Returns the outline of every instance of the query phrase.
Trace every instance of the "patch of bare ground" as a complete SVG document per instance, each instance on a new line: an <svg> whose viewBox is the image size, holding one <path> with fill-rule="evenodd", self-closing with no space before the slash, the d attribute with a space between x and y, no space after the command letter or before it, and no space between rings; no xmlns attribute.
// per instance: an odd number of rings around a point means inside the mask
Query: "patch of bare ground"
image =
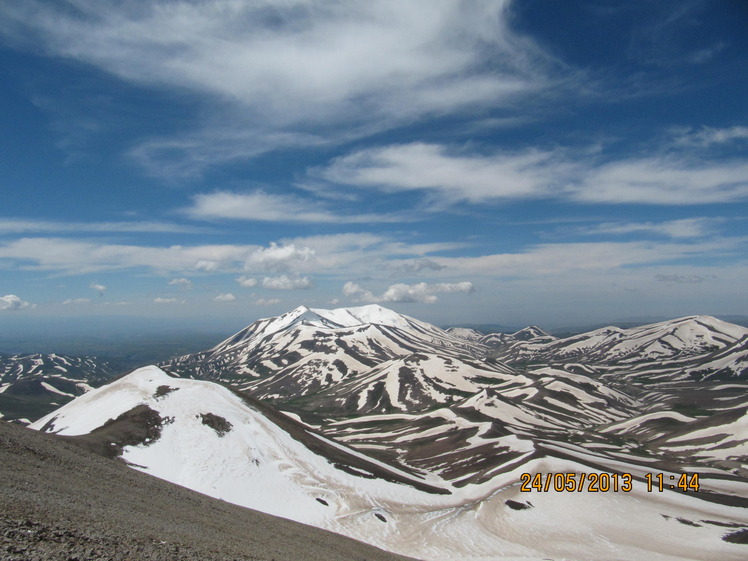
<svg viewBox="0 0 748 561"><path fill-rule="evenodd" d="M0 421L0 558L4 561L86 561L90 560L123 561L237 561L241 560L266 561L394 561L407 559L342 536L226 503L127 468L121 460L102 457L71 440L41 433Z"/></svg>

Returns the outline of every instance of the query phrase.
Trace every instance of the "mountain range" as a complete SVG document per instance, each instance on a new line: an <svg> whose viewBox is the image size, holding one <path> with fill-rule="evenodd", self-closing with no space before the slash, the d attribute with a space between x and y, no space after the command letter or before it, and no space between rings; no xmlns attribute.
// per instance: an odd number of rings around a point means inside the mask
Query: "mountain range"
<svg viewBox="0 0 748 561"><path fill-rule="evenodd" d="M33 423L31 428L63 436L103 455L124 460L130 467L226 501L339 533L397 553L423 559L744 559L748 549L748 370L745 359L748 329L702 315L628 329L610 327L559 340L535 326L510 334L485 334L463 328L445 330L378 306L326 310L301 307L281 316L259 320L212 348L138 370L76 398ZM592 480L612 488L595 491Z"/></svg>

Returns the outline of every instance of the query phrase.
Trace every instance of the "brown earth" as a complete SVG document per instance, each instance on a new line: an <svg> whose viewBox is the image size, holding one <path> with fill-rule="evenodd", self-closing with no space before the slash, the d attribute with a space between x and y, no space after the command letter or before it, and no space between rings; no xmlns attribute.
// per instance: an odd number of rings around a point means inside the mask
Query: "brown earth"
<svg viewBox="0 0 748 561"><path fill-rule="evenodd" d="M98 456L70 441L0 421L0 561L173 561L237 561L241 560L274 561L404 561L408 559L329 532L229 504L149 476L126 467L121 461Z"/></svg>

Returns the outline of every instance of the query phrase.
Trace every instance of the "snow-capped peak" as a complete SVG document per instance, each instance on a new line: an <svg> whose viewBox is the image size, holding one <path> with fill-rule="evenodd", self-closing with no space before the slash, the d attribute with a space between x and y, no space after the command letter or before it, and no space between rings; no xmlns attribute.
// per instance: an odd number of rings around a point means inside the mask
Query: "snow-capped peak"
<svg viewBox="0 0 748 561"><path fill-rule="evenodd" d="M527 341L540 338L543 338L551 340L555 338L535 325L531 325L520 330L512 334L512 339L519 341Z"/></svg>

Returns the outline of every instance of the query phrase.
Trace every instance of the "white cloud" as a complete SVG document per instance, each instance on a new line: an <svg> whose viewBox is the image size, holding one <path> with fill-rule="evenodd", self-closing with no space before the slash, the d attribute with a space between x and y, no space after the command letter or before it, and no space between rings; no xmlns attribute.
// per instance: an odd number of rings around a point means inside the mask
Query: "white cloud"
<svg viewBox="0 0 748 561"><path fill-rule="evenodd" d="M257 279L251 277L243 276L238 277L234 280L241 286L247 288L255 287L258 283Z"/></svg>
<svg viewBox="0 0 748 561"><path fill-rule="evenodd" d="M174 298L169 298L157 297L152 301L156 304L169 304L176 303L178 299Z"/></svg>
<svg viewBox="0 0 748 561"><path fill-rule="evenodd" d="M160 272L196 272L241 271L247 261L262 260L266 253L264 247L253 245L213 245L154 247L150 246L108 244L63 238L23 238L0 244L0 260L6 260L21 269L62 271L67 274L76 274L137 268L145 268Z"/></svg>
<svg viewBox="0 0 748 561"><path fill-rule="evenodd" d="M0 218L0 233L7 234L18 234L52 232L97 232L160 233L197 233L206 232L206 228L199 228L192 226L185 226L161 221L147 222L140 221L122 222L92 222L88 223L74 222L60 222L36 220L27 220L4 218Z"/></svg>
<svg viewBox="0 0 748 561"><path fill-rule="evenodd" d="M306 246L298 246L293 243L281 244L272 243L266 248L260 248L252 252L245 261L245 269L248 270L287 271L303 264L315 261L316 252L313 248Z"/></svg>
<svg viewBox="0 0 748 561"><path fill-rule="evenodd" d="M13 310L19 310L27 308L32 305L13 294L8 294L0 297L0 311Z"/></svg>
<svg viewBox="0 0 748 561"><path fill-rule="evenodd" d="M594 203L637 203L663 205L690 205L733 202L748 198L748 163L736 161L704 162L697 158L651 157L610 162L593 168L568 189L571 198L578 201Z"/></svg>
<svg viewBox="0 0 748 561"><path fill-rule="evenodd" d="M264 298L260 298L254 301L255 304L261 306L270 306L278 304L282 302L282 300L275 298L266 299Z"/></svg>
<svg viewBox="0 0 748 561"><path fill-rule="evenodd" d="M448 201L480 202L490 200L537 197L552 194L552 189L568 175L572 166L551 152L533 150L511 153L497 153L486 155L461 153L440 145L417 143L362 150L336 159L326 168L313 171L324 179L341 184L380 189L391 192L413 190L438 192Z"/></svg>
<svg viewBox="0 0 748 561"><path fill-rule="evenodd" d="M67 299L63 301L63 305L83 305L88 304L92 301L91 300L87 298L77 298L73 299Z"/></svg>
<svg viewBox="0 0 748 561"><path fill-rule="evenodd" d="M416 274L426 272L442 271L446 267L431 259L423 257L400 263L392 267L396 274Z"/></svg>
<svg viewBox="0 0 748 561"><path fill-rule="evenodd" d="M148 139L133 152L155 171L160 160L167 173L197 173L202 166L249 156L279 147L321 141L306 131L315 130L325 138L336 138L338 125L349 124L352 136L458 110L509 107L556 82L548 77L560 66L529 39L509 29L509 0L466 3L456 0L436 0L426 3L403 0L352 0L348 2L292 0L282 3L259 0L218 0L208 3L169 1L138 5L97 0L78 0L73 11L41 0L28 0L22 3L0 3L0 31L17 45L90 64L127 81L141 85L189 90L210 96L223 111L213 111L213 121L184 138Z"/></svg>
<svg viewBox="0 0 748 561"><path fill-rule="evenodd" d="M376 296L370 291L353 282L348 282L343 285L342 293L356 302L363 302L412 303L417 302L431 304L438 301L437 293L452 293L457 292L472 293L474 289L471 282L464 281L456 283L441 283L431 284L423 282L414 284L397 283L389 286L381 296Z"/></svg>
<svg viewBox="0 0 748 561"><path fill-rule="evenodd" d="M236 297L231 293L222 293L215 297L213 301L220 302L232 302L236 300Z"/></svg>
<svg viewBox="0 0 748 561"><path fill-rule="evenodd" d="M734 127L720 128L704 127L695 131L690 129L680 132L675 139L676 144L688 146L701 146L722 145L738 141L743 141L748 140L748 127L742 126L732 126Z"/></svg>
<svg viewBox="0 0 748 561"><path fill-rule="evenodd" d="M537 245L515 253L492 254L475 257L443 257L439 260L451 270L458 270L467 275L496 278L535 277L539 278L570 273L582 275L594 271L604 271L614 273L633 266L650 265L704 257L741 253L744 240L727 238L694 243L654 243L646 241L626 242L605 242L546 244Z"/></svg>
<svg viewBox="0 0 748 561"><path fill-rule="evenodd" d="M182 211L191 217L204 220L227 219L270 222L335 223L356 223L389 222L405 220L405 216L395 215L379 215L333 212L315 200L286 195L271 194L260 190L247 193L237 193L222 191L205 194L198 194L193 197L193 205Z"/></svg>
<svg viewBox="0 0 748 561"><path fill-rule="evenodd" d="M266 288L274 290L289 290L308 289L313 287L313 284L308 277L290 277L287 275L283 275L276 277L264 277L262 285Z"/></svg>
<svg viewBox="0 0 748 561"><path fill-rule="evenodd" d="M94 290L98 293L100 297L103 296L106 290L106 286L103 285L99 283L90 283L90 288Z"/></svg>
<svg viewBox="0 0 748 561"><path fill-rule="evenodd" d="M591 149L574 153L557 150L531 150L485 154L465 153L436 144L410 143L362 150L333 160L327 167L315 169L310 172L333 183L388 192L421 191L430 196L431 210L442 210L455 202L494 203L510 200L539 198L610 204L633 203L663 205L689 205L732 202L748 198L748 164L740 160L712 160L691 154L657 155L605 161L599 151Z"/></svg>
<svg viewBox="0 0 748 561"><path fill-rule="evenodd" d="M371 291L363 289L360 285L349 281L344 284L342 291L343 295L350 298L356 302L372 303L381 301L381 298L376 297Z"/></svg>
<svg viewBox="0 0 748 561"><path fill-rule="evenodd" d="M167 283L171 286L180 286L184 288L188 289L192 287L192 280L182 277L180 278L175 278Z"/></svg>
<svg viewBox="0 0 748 561"><path fill-rule="evenodd" d="M622 235L633 233L648 233L666 236L672 238L696 238L705 236L713 233L717 224L724 221L718 218L703 218L699 217L660 222L618 222L602 223L591 227L581 228L580 232L587 235L610 234Z"/></svg>

